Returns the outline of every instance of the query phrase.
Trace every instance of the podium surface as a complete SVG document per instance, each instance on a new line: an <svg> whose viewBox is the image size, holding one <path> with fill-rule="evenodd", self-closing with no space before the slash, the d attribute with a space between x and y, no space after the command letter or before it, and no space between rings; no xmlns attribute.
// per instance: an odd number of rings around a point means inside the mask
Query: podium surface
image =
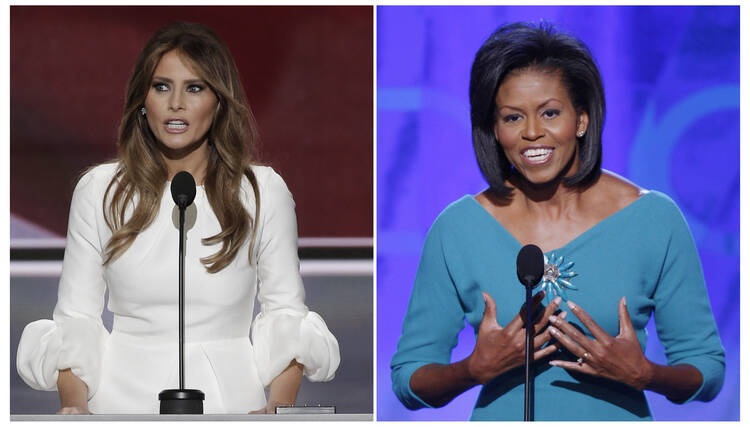
<svg viewBox="0 0 750 427"><path fill-rule="evenodd" d="M10 415L10 421L288 421L373 421L373 414L246 414L209 414L197 415L187 414L183 415L169 414L110 414L106 415Z"/></svg>

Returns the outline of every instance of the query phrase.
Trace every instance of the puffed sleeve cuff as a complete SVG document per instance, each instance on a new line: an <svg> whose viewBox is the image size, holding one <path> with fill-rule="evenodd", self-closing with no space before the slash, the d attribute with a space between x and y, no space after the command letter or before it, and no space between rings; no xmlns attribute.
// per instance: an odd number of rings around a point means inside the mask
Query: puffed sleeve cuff
<svg viewBox="0 0 750 427"><path fill-rule="evenodd" d="M414 372L421 367L429 363L427 362L412 362L392 368L392 384L393 390L397 397L407 409L414 410L426 407L430 409L435 407L427 403L414 393L410 386L410 379Z"/></svg>
<svg viewBox="0 0 750 427"><path fill-rule="evenodd" d="M304 366L304 373L311 382L328 381L334 378L335 372L340 362L340 358L338 342L328 329L323 319L315 312L307 311L304 315L294 310L275 310L269 313L260 313L252 324L252 340L260 379L265 387L288 366L291 361L295 360Z"/></svg>
<svg viewBox="0 0 750 427"><path fill-rule="evenodd" d="M46 319L38 320L27 325L22 333L17 354L17 370L22 379L31 387L38 390L53 391L57 389L58 371L68 369L88 386L88 399L94 395L99 384L101 360L108 332L100 322L79 318L71 318L58 322Z"/></svg>
<svg viewBox="0 0 750 427"><path fill-rule="evenodd" d="M675 364L688 364L693 366L699 370L702 376L703 382L696 392L689 398L682 403L686 403L695 400L707 402L712 400L717 396L721 389L724 381L725 367L724 359L702 356L683 359Z"/></svg>

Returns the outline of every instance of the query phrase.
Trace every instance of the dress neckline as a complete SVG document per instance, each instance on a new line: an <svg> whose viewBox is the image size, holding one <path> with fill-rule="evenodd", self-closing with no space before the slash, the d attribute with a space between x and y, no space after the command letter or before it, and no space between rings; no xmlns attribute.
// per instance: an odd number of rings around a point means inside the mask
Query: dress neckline
<svg viewBox="0 0 750 427"><path fill-rule="evenodd" d="M623 213L631 210L633 206L640 202L652 193L652 191L645 191L633 201L585 230L560 247L549 250L543 253L548 254L555 252L563 251L576 244L583 239L623 215ZM471 204L481 211L483 216L492 223L503 233L520 249L524 245L509 231L488 211L470 194L466 194L462 199L469 199Z"/></svg>

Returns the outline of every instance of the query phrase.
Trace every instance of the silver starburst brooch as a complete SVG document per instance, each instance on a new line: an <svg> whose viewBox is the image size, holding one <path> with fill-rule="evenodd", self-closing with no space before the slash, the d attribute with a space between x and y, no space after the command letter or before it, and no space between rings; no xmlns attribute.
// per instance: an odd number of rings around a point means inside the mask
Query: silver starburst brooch
<svg viewBox="0 0 750 427"><path fill-rule="evenodd" d="M545 264L543 277L540 283L537 287L546 292L545 298L550 300L559 295L564 301L568 300L566 293L566 289L578 290L569 280L579 274L571 270L575 262L570 262L564 263L564 256L556 257L554 253L551 253L549 258L544 254L544 260Z"/></svg>

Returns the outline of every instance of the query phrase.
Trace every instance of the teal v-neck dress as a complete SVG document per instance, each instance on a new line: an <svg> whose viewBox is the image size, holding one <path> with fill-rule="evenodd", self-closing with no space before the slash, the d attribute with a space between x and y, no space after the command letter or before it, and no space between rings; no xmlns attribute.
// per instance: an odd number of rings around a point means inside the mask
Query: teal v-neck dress
<svg viewBox="0 0 750 427"><path fill-rule="evenodd" d="M645 351L647 322L653 313L658 334L670 365L691 364L702 373L702 386L689 400L711 400L720 391L724 376L724 354L708 299L700 261L686 221L674 202L662 193L651 191L583 233L561 248L545 253L549 263L557 263L561 272L576 272L574 277L562 276L574 289L557 280L568 299L580 305L611 336L619 333L618 304L621 297L626 296L628 310L641 346ZM397 351L391 362L393 389L403 404L410 409L429 407L409 387L410 376L420 367L430 363L447 364L465 320L473 326L476 335L485 307L481 291L489 293L497 303L497 322L505 327L517 313L525 299L525 292L516 275L516 257L522 245L472 197L467 195L447 207L435 221L427 235ZM644 393L619 383L550 366L548 360L577 358L565 350L560 350L551 356L536 362L534 414L536 420L648 420L652 417ZM522 366L505 373L483 386L471 416L471 420L523 420L524 371ZM592 338L590 333L571 312L566 318ZM555 296L547 294L545 305ZM560 308L569 311L564 302Z"/></svg>

